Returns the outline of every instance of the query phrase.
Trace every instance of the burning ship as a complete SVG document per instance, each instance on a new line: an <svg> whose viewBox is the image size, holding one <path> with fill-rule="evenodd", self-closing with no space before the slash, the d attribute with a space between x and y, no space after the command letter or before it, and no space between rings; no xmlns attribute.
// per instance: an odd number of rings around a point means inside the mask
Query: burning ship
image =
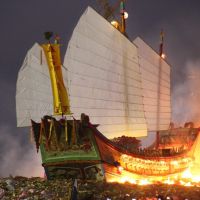
<svg viewBox="0 0 200 200"><path fill-rule="evenodd" d="M138 36L132 43L125 34L125 12L122 0L121 18L122 22L114 26L106 20L89 6L79 20L70 39L63 64L61 62L58 37L54 43L49 42L42 45L36 44L28 51L23 64L18 73L16 99L17 123L19 127L31 126L37 149L41 151L42 163L48 179L61 178L75 178L105 180L120 180L124 177L142 176L149 177L160 177L179 173L189 168L191 163L198 162L198 151L199 141L198 128L194 128L192 123L187 123L184 128L174 128L171 122L170 70L170 66L162 57L162 43L159 55ZM156 141L152 146L146 149L134 148L127 142L131 139L138 143L138 140L132 137L145 137L152 131L156 133ZM123 139L123 146L115 142L111 138L118 138ZM51 32L46 32L47 39L51 38ZM182 138L183 142L179 144L177 138Z"/></svg>

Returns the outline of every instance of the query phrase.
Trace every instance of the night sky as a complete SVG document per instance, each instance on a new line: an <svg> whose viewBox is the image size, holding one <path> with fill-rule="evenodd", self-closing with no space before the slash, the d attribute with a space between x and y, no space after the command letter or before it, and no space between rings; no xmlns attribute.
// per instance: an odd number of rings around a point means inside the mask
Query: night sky
<svg viewBox="0 0 200 200"><path fill-rule="evenodd" d="M30 143L29 134L30 130L26 128L16 128L15 96L17 75L27 51L36 42L41 43L44 41L43 36L43 32L48 31L52 31L59 34L61 38L62 48L62 54L64 57L68 41L79 18L86 8L89 5L96 9L98 8L95 0L57 0L0 0L0 37L1 41L0 54L0 98L1 96L0 111L0 176L8 176L9 174L31 176L38 175L42 175L41 163L39 154L37 155L33 144ZM200 74L200 44L199 40L200 34L200 0L169 0L165 1L157 0L126 0L126 9L129 14L127 22L127 34L132 41L138 35L154 49L158 52L160 30L163 28L165 32L165 39L164 50L167 56L167 60L171 65L173 119L176 120L197 120L200 110L198 106L200 100L199 96ZM111 4L117 1L111 0Z"/></svg>

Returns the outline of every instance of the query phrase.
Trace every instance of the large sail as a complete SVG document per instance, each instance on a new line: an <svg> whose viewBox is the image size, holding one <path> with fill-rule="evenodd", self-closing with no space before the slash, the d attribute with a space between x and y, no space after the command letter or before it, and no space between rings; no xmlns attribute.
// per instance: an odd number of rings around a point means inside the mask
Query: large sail
<svg viewBox="0 0 200 200"><path fill-rule="evenodd" d="M32 48L28 51L23 63L18 73L17 81L16 102L17 126L21 127L30 126L31 124L31 119L35 121L39 121L44 115L63 114L70 114L67 92L64 85L62 80L65 79L65 82L67 82L67 69L61 66L58 45L52 44L52 48L54 48L54 58L53 62L56 67L56 69L52 70L52 67L49 62L53 61L45 55L46 50L44 49L45 45L43 45L43 49L39 44L35 43ZM56 74L56 81L54 81L58 83L51 84L52 75L52 71ZM55 111L60 103L62 107ZM58 93L60 98L58 100Z"/></svg>
<svg viewBox="0 0 200 200"><path fill-rule="evenodd" d="M29 120L32 119L38 121L45 115L51 115L53 112L53 99L51 86L48 68L44 53L41 47L36 43L28 52L18 74L17 82L16 95L16 104L17 122L17 126L21 127L26 126L30 126L31 121Z"/></svg>
<svg viewBox="0 0 200 200"><path fill-rule="evenodd" d="M149 46L141 39L138 37L132 42L138 46L139 58L139 62L141 70L142 80L142 84L144 100L144 104L145 114L148 126L148 131L168 130L171 119L171 109L170 86L170 66Z"/></svg>
<svg viewBox="0 0 200 200"><path fill-rule="evenodd" d="M145 121L142 92L141 77L139 66L137 47L132 43L109 23L92 9L88 7L75 28L67 49L64 61L64 65L68 70L68 82L71 110L78 119L81 113L89 115L92 123L100 124L99 129L103 134L109 138L125 135L132 136L145 136L147 133L146 119Z"/></svg>

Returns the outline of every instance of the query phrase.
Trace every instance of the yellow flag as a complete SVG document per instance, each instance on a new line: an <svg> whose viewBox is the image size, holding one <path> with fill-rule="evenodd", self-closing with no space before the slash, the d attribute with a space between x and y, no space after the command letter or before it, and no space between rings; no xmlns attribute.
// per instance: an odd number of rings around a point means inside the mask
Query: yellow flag
<svg viewBox="0 0 200 200"><path fill-rule="evenodd" d="M44 51L47 61L49 69L50 76L52 89L54 104L54 114L57 115L67 114L71 114L70 109L69 101L67 91L64 84L62 72L60 53L60 45L58 44L43 44L42 47Z"/></svg>

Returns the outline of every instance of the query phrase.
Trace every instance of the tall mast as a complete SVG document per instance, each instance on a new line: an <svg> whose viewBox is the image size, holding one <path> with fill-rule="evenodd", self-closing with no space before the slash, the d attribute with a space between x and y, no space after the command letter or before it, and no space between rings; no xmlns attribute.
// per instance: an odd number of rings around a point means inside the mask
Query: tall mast
<svg viewBox="0 0 200 200"><path fill-rule="evenodd" d="M124 35L126 31L126 27L125 14L125 0L121 0L120 4L120 8L121 20L121 31Z"/></svg>
<svg viewBox="0 0 200 200"><path fill-rule="evenodd" d="M159 95L158 98L157 106L158 104L157 118L158 122L157 122L159 125L160 117L160 81L161 67L162 63L161 62L161 58L163 58L164 60L165 56L163 52L164 37L164 33L162 29L161 31L160 34L160 38L159 53L160 56L159 61L159 79L158 88L159 86L158 91L159 91L158 94ZM159 147L160 133L158 130L156 133L156 149L160 148Z"/></svg>

